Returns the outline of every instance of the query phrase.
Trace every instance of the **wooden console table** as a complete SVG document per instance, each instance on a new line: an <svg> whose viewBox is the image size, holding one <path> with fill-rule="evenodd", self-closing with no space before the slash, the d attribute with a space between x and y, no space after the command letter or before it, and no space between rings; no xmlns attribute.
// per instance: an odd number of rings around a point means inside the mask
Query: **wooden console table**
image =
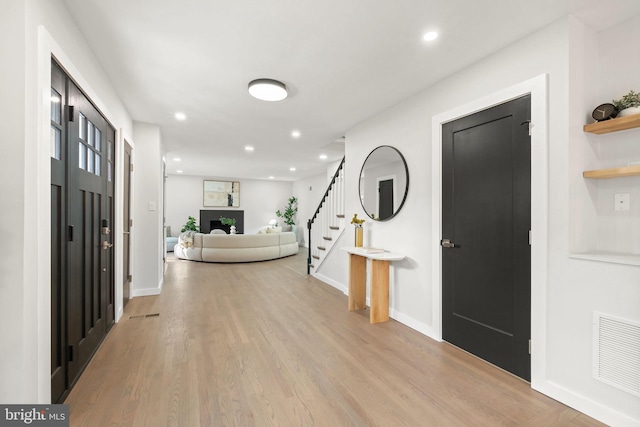
<svg viewBox="0 0 640 427"><path fill-rule="evenodd" d="M350 267L349 284L348 307L349 311L353 311L366 308L366 282L367 258L371 260L371 283L370 304L371 308L370 315L370 323L381 323L389 320L389 267L390 261L402 260L406 257L400 254L388 252L368 252L362 248L356 247L341 248L350 254Z"/></svg>

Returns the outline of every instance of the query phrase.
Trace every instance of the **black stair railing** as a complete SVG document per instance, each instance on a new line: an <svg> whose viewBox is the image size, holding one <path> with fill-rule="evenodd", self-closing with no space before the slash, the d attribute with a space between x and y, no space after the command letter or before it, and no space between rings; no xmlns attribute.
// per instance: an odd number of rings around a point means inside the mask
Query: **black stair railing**
<svg viewBox="0 0 640 427"><path fill-rule="evenodd" d="M308 235L308 255L307 274L310 274L310 270L312 259L312 249L311 234L312 226L321 209L330 193L340 173L344 166L345 162L345 158L344 156L325 192L319 205L311 219L309 219L307 223Z"/></svg>

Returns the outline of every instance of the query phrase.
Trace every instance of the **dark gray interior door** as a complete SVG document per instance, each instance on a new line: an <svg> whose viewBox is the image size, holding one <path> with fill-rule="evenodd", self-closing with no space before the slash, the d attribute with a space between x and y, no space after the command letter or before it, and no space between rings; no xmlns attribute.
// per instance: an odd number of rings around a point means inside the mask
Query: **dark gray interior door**
<svg viewBox="0 0 640 427"><path fill-rule="evenodd" d="M530 117L530 95L509 102L443 125L442 287L443 291L443 339L525 379L530 381L530 249L529 240L531 201L531 148L528 124Z"/></svg>
<svg viewBox="0 0 640 427"><path fill-rule="evenodd" d="M130 290L132 275L131 271L130 252L130 242L131 220L130 210L131 192L131 175L132 165L131 158L132 148L125 140L124 149L124 163L123 167L124 173L123 184L124 188L123 201L123 274L123 308L130 299Z"/></svg>
<svg viewBox="0 0 640 427"><path fill-rule="evenodd" d="M393 179L387 179L379 182L378 192L379 194L379 219L382 220L389 218L393 216L394 210L394 206Z"/></svg>

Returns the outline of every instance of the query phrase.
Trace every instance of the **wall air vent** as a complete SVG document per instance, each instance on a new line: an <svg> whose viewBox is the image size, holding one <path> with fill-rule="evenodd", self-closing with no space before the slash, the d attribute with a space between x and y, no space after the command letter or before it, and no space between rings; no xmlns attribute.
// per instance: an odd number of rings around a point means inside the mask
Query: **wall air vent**
<svg viewBox="0 0 640 427"><path fill-rule="evenodd" d="M640 397L640 323L630 321L594 311L593 324L593 375L596 379L615 387Z"/></svg>

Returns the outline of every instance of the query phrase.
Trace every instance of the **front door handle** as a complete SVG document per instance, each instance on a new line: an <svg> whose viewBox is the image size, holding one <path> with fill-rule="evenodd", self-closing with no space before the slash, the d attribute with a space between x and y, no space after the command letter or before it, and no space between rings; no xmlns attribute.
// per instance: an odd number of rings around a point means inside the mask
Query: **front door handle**
<svg viewBox="0 0 640 427"><path fill-rule="evenodd" d="M441 246L444 248L451 248L455 247L455 244L448 239L445 239L441 240Z"/></svg>

